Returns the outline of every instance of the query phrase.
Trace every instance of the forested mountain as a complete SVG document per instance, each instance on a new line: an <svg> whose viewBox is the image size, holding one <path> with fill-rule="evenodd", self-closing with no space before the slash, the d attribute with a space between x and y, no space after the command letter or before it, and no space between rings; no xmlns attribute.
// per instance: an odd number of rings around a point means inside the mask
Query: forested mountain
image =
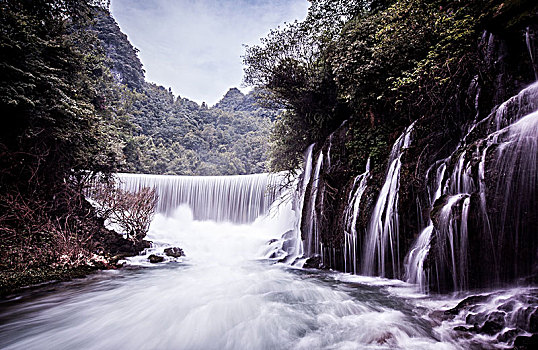
<svg viewBox="0 0 538 350"><path fill-rule="evenodd" d="M119 252L137 251L133 244L114 232L107 230L84 197L84 191L90 182L105 179L115 170L122 158L121 139L125 123L117 99L122 93L107 69L100 43L89 29L96 12L106 11L106 4L99 1L1 1L0 6L0 113L6 125L0 132L0 285L3 291L6 281L15 275L15 285L41 281L43 270L68 269L89 264L96 254L115 254Z"/></svg>
<svg viewBox="0 0 538 350"><path fill-rule="evenodd" d="M231 88L216 105L210 108L204 103L200 105L185 98L175 97L169 89L144 81L144 71L133 47L108 12L104 11L97 18L94 28L108 59L109 68L115 80L121 87L121 109L125 117L123 132L125 161L120 164L120 171L159 174L198 175L224 175L257 173L267 171L266 158L269 131L277 112L263 107L259 104L259 92L253 91L245 95L236 88Z"/></svg>
<svg viewBox="0 0 538 350"><path fill-rule="evenodd" d="M38 0L34 1L0 1L0 113L6 125L0 132L0 293L10 286L23 285L68 275L77 267L90 268L118 254L134 254L143 248L140 239L126 239L115 232L105 229L103 220L85 198L88 189L98 184L105 186L110 185L110 176L118 171L166 174L187 174L208 175L241 174L265 171L265 165L268 131L276 113L260 107L255 92L244 95L237 89L231 89L217 106L211 108L180 97L175 98L169 90L145 81L142 66L135 50L109 13L107 1Z"/></svg>
<svg viewBox="0 0 538 350"><path fill-rule="evenodd" d="M107 0L1 0L0 5L0 113L5 125L0 131L0 296L16 287L72 275L74 269L117 268L120 260L150 246L143 241L157 207L158 211L148 262L163 262L168 249L174 259L183 257L183 249L168 244L186 245L189 268L138 269L124 274L105 274L49 298L22 296L5 303L9 312L0 314L13 328L0 326L0 348L76 348L86 344L99 348L135 347L212 348L220 338L219 348L404 348L537 349L538 333L538 3L534 0L310 0L307 18L274 29L256 46L249 47L244 58L247 83L255 89L247 95L232 87L213 108L172 94L171 90L146 81L138 54L109 13ZM265 171L267 147L272 171L288 171L289 177L260 174L243 177L164 177L138 174L113 175L118 172L199 175L243 174ZM328 273L296 273L275 263L332 270ZM192 320L217 318L201 332L194 332L188 316ZM170 306L182 313L176 322L169 323ZM104 227L112 218L124 235ZM235 304L250 299L238 319ZM450 293L430 300L423 293ZM176 208L191 204L192 216ZM162 337L162 320L172 332ZM277 293L279 301L267 297L267 289ZM336 274L334 270L377 278ZM72 310L82 310L81 317L70 318ZM28 305L11 313L10 306ZM87 315L99 316L89 323Z"/></svg>

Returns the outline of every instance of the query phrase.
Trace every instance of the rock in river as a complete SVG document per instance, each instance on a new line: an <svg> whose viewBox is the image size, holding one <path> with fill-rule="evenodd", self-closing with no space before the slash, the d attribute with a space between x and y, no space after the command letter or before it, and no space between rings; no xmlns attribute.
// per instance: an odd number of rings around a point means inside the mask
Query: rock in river
<svg viewBox="0 0 538 350"><path fill-rule="evenodd" d="M149 256L148 259L151 263L157 263L165 261L163 256L160 256L153 254Z"/></svg>
<svg viewBox="0 0 538 350"><path fill-rule="evenodd" d="M164 249L164 253L168 256L177 258L185 255L183 250L181 248L175 247L172 247Z"/></svg>

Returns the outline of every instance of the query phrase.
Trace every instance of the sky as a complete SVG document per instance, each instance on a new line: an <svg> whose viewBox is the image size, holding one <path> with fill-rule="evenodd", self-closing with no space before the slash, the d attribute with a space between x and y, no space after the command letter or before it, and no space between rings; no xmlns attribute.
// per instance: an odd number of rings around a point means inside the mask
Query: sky
<svg viewBox="0 0 538 350"><path fill-rule="evenodd" d="M305 0L111 0L111 13L133 45L140 50L139 55L146 72L146 80L171 88L174 94L191 99L199 103L205 102L210 106L215 104L232 87L237 87L246 92L247 88L241 86L243 74L242 57L245 51L243 44L254 45L272 29L284 23L305 19L309 3Z"/></svg>

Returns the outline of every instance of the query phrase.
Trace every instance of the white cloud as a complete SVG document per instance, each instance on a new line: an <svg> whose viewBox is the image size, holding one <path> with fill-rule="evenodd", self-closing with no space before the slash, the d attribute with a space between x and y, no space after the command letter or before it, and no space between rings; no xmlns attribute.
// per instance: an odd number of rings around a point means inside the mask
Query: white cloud
<svg viewBox="0 0 538 350"><path fill-rule="evenodd" d="M184 0L112 0L111 10L114 17L135 47L140 50L139 55L146 71L147 80L172 88L173 92L200 103L204 101L210 105L216 103L230 87L239 87L244 73L240 56L244 54L243 44L251 45L259 42L259 38L264 37L270 29L287 22L305 18L308 5L307 0Z"/></svg>

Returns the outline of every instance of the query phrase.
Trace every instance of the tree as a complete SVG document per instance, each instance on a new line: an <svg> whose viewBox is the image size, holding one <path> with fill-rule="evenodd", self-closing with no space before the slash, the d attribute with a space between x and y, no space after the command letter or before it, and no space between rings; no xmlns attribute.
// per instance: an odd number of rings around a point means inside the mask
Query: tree
<svg viewBox="0 0 538 350"><path fill-rule="evenodd" d="M127 238L139 243L146 235L154 215L158 198L155 189L146 187L141 189L137 192L131 192L120 188L114 182L110 185L97 185L91 190L90 195L95 202L98 215L113 225L117 225L126 236Z"/></svg>
<svg viewBox="0 0 538 350"><path fill-rule="evenodd" d="M337 1L317 0L312 2L306 19L301 22L296 21L271 31L267 37L263 38L258 46L247 47L243 60L245 67L245 83L270 92L269 98L274 99L274 104L283 106L287 111L282 114L275 125L271 155L272 171L295 170L298 166L303 152L310 144L324 139L328 134L349 117L349 111L339 98L336 82L331 65L331 49L345 24L352 18L363 16L377 11L385 6L385 1Z"/></svg>
<svg viewBox="0 0 538 350"><path fill-rule="evenodd" d="M101 89L107 82L106 68L97 48L98 43L92 35L85 31L96 3L75 1L5 1L0 4L2 13L2 26L0 62L2 66L2 78L0 84L0 108L8 126L0 131L0 148L3 154L0 178L3 187L26 182L31 186L36 185L44 190L73 176L80 176L88 170L111 171L118 156L113 146L116 142L113 131L109 127L106 119L110 116L106 108L106 98Z"/></svg>
<svg viewBox="0 0 538 350"><path fill-rule="evenodd" d="M0 245L2 260L11 263L1 268L24 269L30 267L48 266L59 261L60 256L66 256L75 263L79 263L80 252L89 255L94 247L93 234L102 228L84 199L83 188L96 173L105 177L113 172L121 154L121 145L116 124L116 114L107 107L112 78L108 71L96 37L88 29L95 12L107 6L107 2L95 1L55 0L17 1L0 1L0 109L4 126L0 131Z"/></svg>
<svg viewBox="0 0 538 350"><path fill-rule="evenodd" d="M269 91L276 104L282 104L287 112L282 113L273 130L271 153L272 170L293 170L297 168L303 152L309 144L322 141L345 120L350 120L358 129L380 134L374 138L383 140L382 144L390 144L391 132L400 130L422 116L436 114L449 125L451 118L457 118L459 112L468 108L461 85L468 84L470 71L477 71L477 55L473 49L478 34L477 30L484 8L481 1L411 0L373 1L313 1L304 22L295 22L274 30L258 46L248 47L244 58L246 83ZM499 10L506 7L502 1L489 1L485 13L497 13L492 8ZM373 145L360 150L365 160L379 146Z"/></svg>

